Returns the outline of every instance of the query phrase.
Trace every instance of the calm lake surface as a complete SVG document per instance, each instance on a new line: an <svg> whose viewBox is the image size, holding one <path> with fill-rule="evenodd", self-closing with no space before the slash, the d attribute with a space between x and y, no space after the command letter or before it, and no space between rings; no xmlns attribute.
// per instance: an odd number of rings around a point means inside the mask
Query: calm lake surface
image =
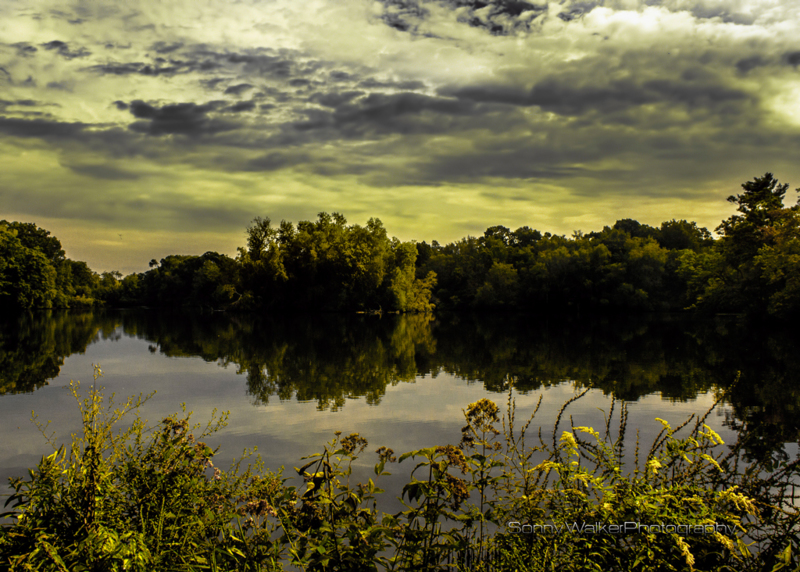
<svg viewBox="0 0 800 572"><path fill-rule="evenodd" d="M222 446L214 462L223 469L246 449L257 447L268 468L286 467L286 476L293 476L302 456L318 452L336 431L358 432L369 440L368 453L385 444L398 453L429 446L459 443L463 408L485 396L505 409L510 386L516 399L518 420L526 420L541 395L544 402L533 424L549 436L560 405L586 387L591 391L569 407L558 431L568 428L570 413L576 425L600 426L613 398L628 402L631 451L638 431L647 447L661 428L655 416L677 424L693 413L704 413L741 372L740 379L706 422L730 444L741 431L753 457L795 458L800 420L800 335L791 330L760 330L727 316L697 321L683 316L610 317L574 319L511 315L391 316L332 315L267 317L217 313L173 313L153 310L99 311L89 312L43 312L0 322L0 493L8 493L7 476L23 476L51 449L30 418L34 410L61 442L80 429L79 408L68 390L70 380L80 380L82 391L92 386L92 364L100 364L105 375L99 382L122 403L130 395L157 393L141 409L142 417L156 423L185 404L204 425L214 409L231 412L228 427L206 440L213 447ZM397 496L411 469L410 461L390 469L395 475L383 482L389 496ZM366 474L378 457L365 454L357 473Z"/></svg>

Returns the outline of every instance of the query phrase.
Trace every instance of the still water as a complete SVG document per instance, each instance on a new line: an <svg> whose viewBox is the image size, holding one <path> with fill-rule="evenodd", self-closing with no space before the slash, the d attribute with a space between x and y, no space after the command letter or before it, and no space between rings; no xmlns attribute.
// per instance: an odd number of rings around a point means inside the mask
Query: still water
<svg viewBox="0 0 800 572"><path fill-rule="evenodd" d="M510 388L516 401L518 419L526 420L541 395L544 402L534 423L550 436L559 407L586 387L592 390L568 409L559 431L568 427L570 413L576 425L600 426L613 398L628 403L630 448L638 430L642 442L649 445L661 427L655 416L677 423L694 413L704 413L740 374L740 378L706 422L729 443L741 432L752 457L794 458L800 423L800 337L793 331L759 330L728 316L696 321L682 316L562 319L510 315L396 316L329 315L269 317L235 314L169 313L149 310L79 312L46 312L0 322L0 493L8 493L7 476L22 476L51 450L30 417L33 410L61 442L81 427L78 406L68 390L70 380L80 380L82 391L91 387L93 364L100 364L105 375L98 382L121 403L130 395L156 393L141 409L141 416L154 424L185 405L203 425L215 410L231 412L227 427L206 441L221 447L214 464L224 468L245 449L257 448L268 468L286 467L291 477L302 456L318 452L335 431L358 432L369 440L371 452L384 444L399 453L434 445L457 444L463 424L462 408L485 396L505 408ZM406 481L410 467L399 466L383 486L394 496ZM359 472L367 473L378 457L366 454Z"/></svg>

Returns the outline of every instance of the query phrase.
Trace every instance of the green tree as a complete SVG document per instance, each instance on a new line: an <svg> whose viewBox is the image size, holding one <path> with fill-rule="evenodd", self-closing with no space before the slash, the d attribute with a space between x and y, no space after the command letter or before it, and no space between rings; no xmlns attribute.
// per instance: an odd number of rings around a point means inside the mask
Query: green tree
<svg viewBox="0 0 800 572"><path fill-rule="evenodd" d="M689 249L695 251L699 251L712 245L713 241L711 234L705 227L698 227L696 222L691 222L684 220L677 220L673 219L670 221L663 222L656 238L660 246L669 250L682 250Z"/></svg>
<svg viewBox="0 0 800 572"><path fill-rule="evenodd" d="M739 215L733 215L721 223L716 230L726 238L723 242L726 257L733 265L743 265L751 261L770 236L765 231L774 224L783 208L783 199L789 184L781 184L769 173L743 184L744 193L727 197L728 202L736 204Z"/></svg>
<svg viewBox="0 0 800 572"><path fill-rule="evenodd" d="M761 248L755 259L755 263L761 270L761 277L771 290L768 300L768 312L773 315L783 315L787 317L800 313L800 210L795 206L782 212L771 229L770 244Z"/></svg>
<svg viewBox="0 0 800 572"><path fill-rule="evenodd" d="M475 302L478 307L491 308L511 307L516 306L518 302L519 286L519 279L517 270L510 264L494 262L487 275L486 280L477 292Z"/></svg>
<svg viewBox="0 0 800 572"><path fill-rule="evenodd" d="M780 252L791 253L792 237L797 235L790 210L783 207L783 200L789 185L779 183L770 172L742 185L743 193L729 197L728 201L737 204L738 213L725 220L716 230L723 236L717 247L724 264L714 275L700 299L703 305L710 308L749 312L754 315L766 313L775 292L786 284L781 277L783 271L777 264L787 263L792 259L781 255ZM782 304L772 304L772 308L775 312ZM780 236L781 245L776 251L775 246Z"/></svg>
<svg viewBox="0 0 800 572"><path fill-rule="evenodd" d="M2 220L0 224L5 224L11 231L15 231L17 239L27 248L39 250L54 267L66 260L66 255L59 240L55 236L50 236L50 232L42 228L38 227L35 223L13 222Z"/></svg>
<svg viewBox="0 0 800 572"><path fill-rule="evenodd" d="M6 224L0 223L0 306L9 310L24 310L32 308L51 308L58 293L56 287L56 271L42 251L26 247L17 237L17 231L8 227Z"/></svg>

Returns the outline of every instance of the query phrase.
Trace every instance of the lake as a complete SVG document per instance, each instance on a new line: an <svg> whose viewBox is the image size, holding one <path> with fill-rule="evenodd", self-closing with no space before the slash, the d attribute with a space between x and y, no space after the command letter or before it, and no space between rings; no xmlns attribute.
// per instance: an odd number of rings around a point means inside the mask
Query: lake
<svg viewBox="0 0 800 572"><path fill-rule="evenodd" d="M227 427L206 441L221 448L214 462L223 469L246 448L257 447L268 468L286 467L286 476L293 476L302 456L318 452L336 431L361 433L371 443L356 474L366 475L378 457L370 452L385 444L400 453L428 446L458 443L464 423L462 408L486 396L505 408L510 387L517 404L517 419L526 419L541 395L544 402L534 423L550 436L560 405L586 387L591 391L568 408L558 431L568 428L570 413L576 425L600 426L613 398L629 404L629 427L626 437L632 450L636 435L648 446L661 428L656 416L676 424L694 413L703 413L728 389L728 394L706 422L730 444L741 431L752 458L794 459L800 419L800 335L791 329L760 329L727 315L699 320L682 315L619 317L547 317L513 314L420 316L308 315L262 317L246 314L173 312L138 310L48 311L4 321L0 327L0 493L8 494L7 477L24 475L52 450L31 420L32 410L64 441L81 427L78 407L68 390L70 380L80 380L82 392L92 386L92 364L100 364L105 375L99 381L121 404L128 396L157 392L141 409L141 415L155 424L185 404L204 425L214 409L231 412ZM409 462L388 468L395 474L383 482L389 497L397 496L412 467ZM387 499L387 510L399 505Z"/></svg>

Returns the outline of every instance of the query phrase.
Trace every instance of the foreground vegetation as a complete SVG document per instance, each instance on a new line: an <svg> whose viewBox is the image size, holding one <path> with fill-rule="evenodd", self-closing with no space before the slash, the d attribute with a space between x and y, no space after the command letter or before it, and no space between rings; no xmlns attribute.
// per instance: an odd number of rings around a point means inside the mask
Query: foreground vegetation
<svg viewBox="0 0 800 572"><path fill-rule="evenodd" d="M211 421L196 434L185 411L149 428L137 417L128 430L117 432L114 425L148 399L130 399L118 410L95 387L81 400L77 383L71 387L83 413L83 431L66 450L39 424L54 449L26 479L11 479L14 492L7 504L13 509L0 529L0 566L12 570L280 570L289 566L304 570L455 570L459 569L534 570L794 570L798 565L798 515L791 492L798 473L798 461L785 462L768 473L758 463L744 464L738 443L728 447L704 422L709 413L674 428L661 419L663 427L650 447L637 441L634 452L624 450L628 409L613 401L600 430L574 425L566 410L582 393L563 405L552 432L544 435L532 418L519 424L511 394L504 414L487 398L467 406L460 443L408 452L398 457L389 448L378 448L374 480L353 484L352 467L369 445L361 435L339 435L296 471L303 481L296 485L281 474L265 471L257 458L247 466L242 459L225 471L213 465L214 452L203 440L225 425L226 416ZM643 531L625 533L524 533L526 525L623 524L720 526L707 534ZM415 463L401 496L405 509L394 515L378 510L379 482L390 463Z"/></svg>
<svg viewBox="0 0 800 572"><path fill-rule="evenodd" d="M743 193L728 198L739 210L716 228L716 240L708 230L686 220L669 220L655 228L627 218L596 232L576 232L570 237L554 235L524 226L513 231L503 226L492 226L480 237L467 237L450 244L405 242L390 238L379 219L370 219L365 226L349 225L342 215L321 213L316 221L282 222L276 228L268 218L255 218L247 230L245 244L234 259L212 251L201 255L173 255L150 261L150 271L122 276L119 272L93 273L84 262L67 260L59 241L32 223L0 221L0 308L73 307L100 303L116 306L188 306L224 309L284 311L289 310L428 312L434 309L602 310L653 311L692 309L711 312L737 312L788 318L800 315L800 206L783 206L787 188L769 173L743 184Z"/></svg>

